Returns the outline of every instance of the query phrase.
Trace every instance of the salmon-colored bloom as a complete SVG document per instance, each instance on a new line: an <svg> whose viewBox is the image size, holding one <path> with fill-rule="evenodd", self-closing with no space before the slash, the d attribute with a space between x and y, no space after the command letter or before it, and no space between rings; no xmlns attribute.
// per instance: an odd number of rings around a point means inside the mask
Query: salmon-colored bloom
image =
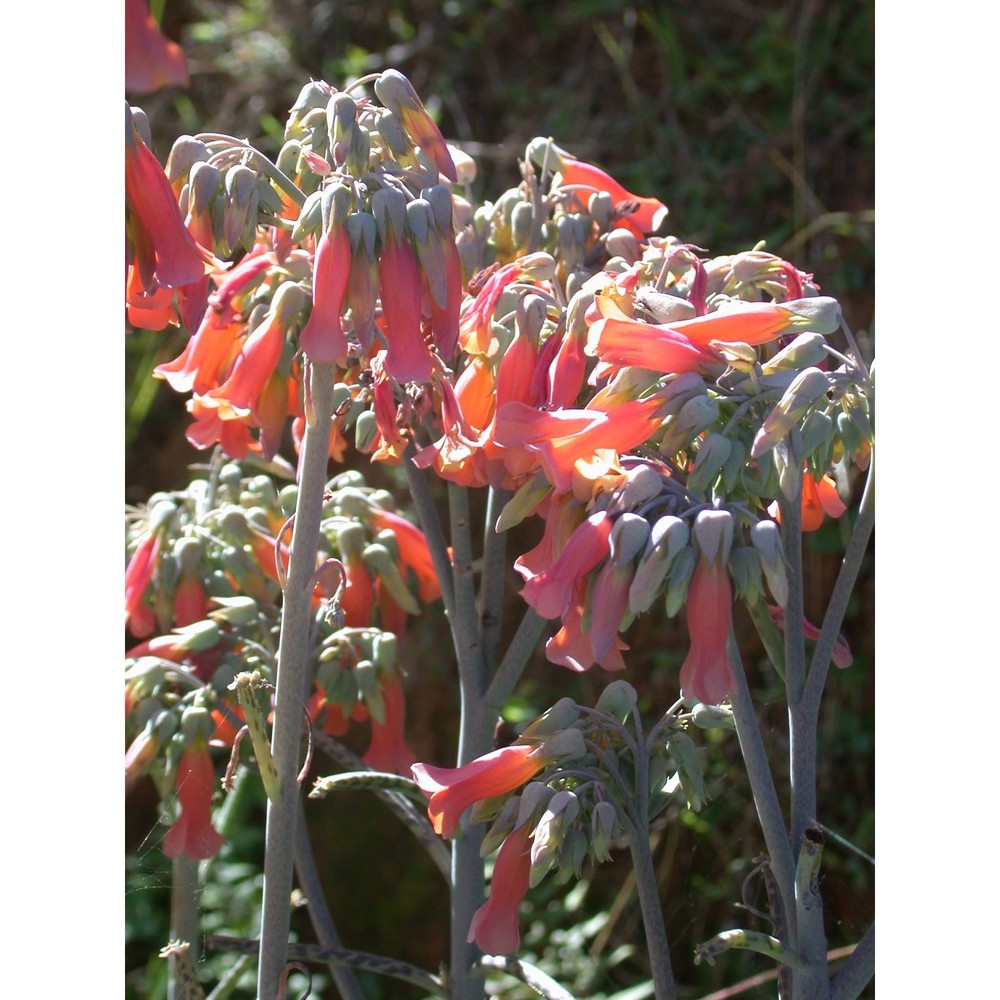
<svg viewBox="0 0 1000 1000"><path fill-rule="evenodd" d="M237 412L224 400L203 396L195 396L187 402L186 407L195 419L185 431L186 439L196 448L204 450L219 444L225 454L234 459L243 459L249 451L259 452L259 446L252 436L246 414Z"/></svg>
<svg viewBox="0 0 1000 1000"><path fill-rule="evenodd" d="M405 739L405 697L402 685L398 678L392 678L381 685L381 692L385 710L384 721L380 724L372 715L371 722L371 742L362 759L374 770L408 776L416 758Z"/></svg>
<svg viewBox="0 0 1000 1000"><path fill-rule="evenodd" d="M515 953L520 945L518 918L518 908L528 889L531 866L531 827L526 822L507 836L500 848L495 862L488 900L475 913L471 921L467 941L474 942L486 954L503 955Z"/></svg>
<svg viewBox="0 0 1000 1000"><path fill-rule="evenodd" d="M198 282L216 262L211 252L198 244L184 224L173 190L162 167L140 136L129 107L126 105L125 168L125 193L130 208L134 247L139 254L138 261L143 285L148 291L159 285L174 288Z"/></svg>
<svg viewBox="0 0 1000 1000"><path fill-rule="evenodd" d="M628 191L615 179L597 167L563 153L560 157L561 162L562 187L571 185L609 194L621 214L616 220L616 224L628 229L640 239L655 232L664 221L669 211L666 205L654 198L637 196ZM586 205L589 199L589 192L582 192L581 201Z"/></svg>
<svg viewBox="0 0 1000 1000"><path fill-rule="evenodd" d="M577 583L600 564L607 557L610 547L609 541L614 519L605 510L592 514L570 535L558 556L551 564L528 580L521 592L523 598L541 617L550 619L564 616L573 602Z"/></svg>
<svg viewBox="0 0 1000 1000"><path fill-rule="evenodd" d="M125 90L130 93L139 94L150 93L166 86L186 86L189 80L187 60L180 46L164 36L149 11L146 0L125 0Z"/></svg>
<svg viewBox="0 0 1000 1000"><path fill-rule="evenodd" d="M156 625L152 610L142 601L150 582L160 546L160 535L154 532L146 535L136 549L126 568L125 575L125 627L137 638L142 638L153 633Z"/></svg>
<svg viewBox="0 0 1000 1000"><path fill-rule="evenodd" d="M845 638L841 633L836 640L832 654L832 662L838 669L845 669L853 664L853 655ZM768 605L768 610L776 626L780 629L784 630L785 614L784 609L778 606ZM807 619L803 617L804 634L805 638L815 642L820 636L820 629Z"/></svg>
<svg viewBox="0 0 1000 1000"><path fill-rule="evenodd" d="M452 837L465 810L474 803L515 790L544 768L549 761L537 752L540 748L527 745L511 745L489 753L461 767L455 768L443 768L421 763L413 763L411 770L412 776L424 793L429 796L428 814L435 831L444 838Z"/></svg>
<svg viewBox="0 0 1000 1000"><path fill-rule="evenodd" d="M605 670L616 672L626 668L622 653L630 648L616 633L610 647L599 657L595 655L592 635L583 631L584 587L582 583L576 589L573 603L562 616L562 627L545 645L546 660L576 672L585 671L596 662Z"/></svg>
<svg viewBox="0 0 1000 1000"><path fill-rule="evenodd" d="M207 745L203 738L196 738L180 757L177 776L177 795L180 805L180 814L163 840L163 853L169 858L177 858L183 855L195 861L215 856L226 840L213 828L211 821L212 798L216 785L215 771Z"/></svg>
<svg viewBox="0 0 1000 1000"><path fill-rule="evenodd" d="M682 694L686 697L693 696L706 704L719 704L725 697L733 679L726 649L729 636L732 612L732 591L727 567L719 561L700 558L689 585L686 607L687 622L691 645L680 672Z"/></svg>
<svg viewBox="0 0 1000 1000"><path fill-rule="evenodd" d="M128 794L139 780L147 773L150 766L159 751L160 741L153 726L149 724L132 742L125 753L125 793Z"/></svg>
<svg viewBox="0 0 1000 1000"><path fill-rule="evenodd" d="M176 628L183 627L202 620L206 617L208 609L208 600L204 585L197 573L182 573L174 595L173 612L173 623Z"/></svg>
<svg viewBox="0 0 1000 1000"><path fill-rule="evenodd" d="M401 516L376 508L372 508L370 518L379 529L391 529L395 535L400 554L400 561L405 569L411 570L417 578L419 598L423 603L427 603L441 596L440 587L427 542L423 532Z"/></svg>
<svg viewBox="0 0 1000 1000"><path fill-rule="evenodd" d="M379 259L379 279L386 338L388 348L384 363L385 372L398 382L422 382L430 379L433 366L429 347L424 339L421 323L423 288L417 257L407 240L392 235L383 246Z"/></svg>
<svg viewBox="0 0 1000 1000"><path fill-rule="evenodd" d="M342 313L351 269L351 247L347 230L341 225L334 224L320 236L316 251L313 278L313 303L311 315L300 335L299 342L302 349L311 360L317 363L333 363L346 366L348 345L342 326Z"/></svg>

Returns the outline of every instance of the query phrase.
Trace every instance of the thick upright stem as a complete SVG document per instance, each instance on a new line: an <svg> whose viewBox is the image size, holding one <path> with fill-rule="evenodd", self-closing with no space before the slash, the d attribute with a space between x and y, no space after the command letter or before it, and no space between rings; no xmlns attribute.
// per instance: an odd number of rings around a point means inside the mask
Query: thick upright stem
<svg viewBox="0 0 1000 1000"><path fill-rule="evenodd" d="M794 896L795 866L785 823L753 704L738 646L731 631L727 647L728 656L733 669L733 686L731 690L731 702L740 746L770 862L770 867L777 884L783 907L791 944L795 946L795 907Z"/></svg>
<svg viewBox="0 0 1000 1000"><path fill-rule="evenodd" d="M499 512L510 497L510 491L491 488L488 493L484 537L483 561L479 594L479 615L484 661L488 672L493 668L502 622L505 562L507 533L494 531Z"/></svg>
<svg viewBox="0 0 1000 1000"><path fill-rule="evenodd" d="M197 963L201 944L200 922L197 898L199 879L199 862L183 854L172 861L172 874L170 936L172 940L186 941L189 945L188 955L193 965ZM184 994L175 971L176 959L172 957L170 961L170 971L168 989L169 1000L177 1000Z"/></svg>
<svg viewBox="0 0 1000 1000"><path fill-rule="evenodd" d="M649 758L640 740L639 752L635 754L635 804L636 822L630 829L629 843L646 940L656 1000L676 1000L676 991L658 885L649 842Z"/></svg>
<svg viewBox="0 0 1000 1000"><path fill-rule="evenodd" d="M335 367L326 365L309 365L309 395L300 469L300 478L281 621L272 740L272 753L278 774L279 790L277 800L268 803L265 851L263 905L258 976L258 1000L273 1000L277 995L280 975L286 963L299 791L297 780L304 708L309 680L312 577L315 571L332 422Z"/></svg>
<svg viewBox="0 0 1000 1000"><path fill-rule="evenodd" d="M873 976L875 971L875 925L873 921L869 926L858 945L834 978L831 985L830 1000L856 1000Z"/></svg>
<svg viewBox="0 0 1000 1000"><path fill-rule="evenodd" d="M458 664L461 700L458 764L462 765L491 750L493 721L483 713L483 698L486 688L485 663L477 613L473 571L468 493L464 487L449 484L449 504L452 551L452 576L454 592L454 614L451 624ZM466 940L472 917L485 898L484 865L479 853L484 833L484 827L463 825L456 835L452 849L451 940L451 984L453 1000L481 1000L485 995L485 983L481 977L470 975L471 967L478 958L480 950Z"/></svg>

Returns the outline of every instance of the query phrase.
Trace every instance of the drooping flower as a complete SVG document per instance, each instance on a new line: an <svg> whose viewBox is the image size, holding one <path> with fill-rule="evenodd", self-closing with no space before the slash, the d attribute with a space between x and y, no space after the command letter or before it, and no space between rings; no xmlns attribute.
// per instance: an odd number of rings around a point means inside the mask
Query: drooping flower
<svg viewBox="0 0 1000 1000"><path fill-rule="evenodd" d="M159 286L174 288L198 282L215 263L211 252L198 244L185 225L172 188L162 167L140 136L130 108L126 103L125 156L125 192L131 215L132 234L143 286L149 291Z"/></svg>
<svg viewBox="0 0 1000 1000"><path fill-rule="evenodd" d="M146 0L125 0L125 90L130 93L139 94L150 93L166 86L186 86L189 78L187 60L179 45L165 37L150 13Z"/></svg>
<svg viewBox="0 0 1000 1000"><path fill-rule="evenodd" d="M151 579L160 545L160 535L154 531L145 536L136 549L126 568L125 575L125 626L136 638L142 638L154 632L156 623L151 609L144 603L143 598Z"/></svg>
<svg viewBox="0 0 1000 1000"><path fill-rule="evenodd" d="M724 700L731 684L732 676L726 646L729 636L732 612L732 590L727 567L724 560L703 557L699 559L688 588L686 614L691 645L680 671L682 693L686 697L693 695L705 704L717 704Z"/></svg>
<svg viewBox="0 0 1000 1000"><path fill-rule="evenodd" d="M215 770L204 738L196 737L180 757L177 776L177 795L180 805L180 815L163 839L163 853L170 858L177 858L183 855L196 861L214 856L226 841L214 828L211 822L212 798L216 784Z"/></svg>
<svg viewBox="0 0 1000 1000"><path fill-rule="evenodd" d="M531 866L531 829L529 823L525 823L507 836L500 848L495 863L487 901L476 911L471 921L467 941L474 942L486 954L503 955L515 953L520 945L518 918L518 908L528 889Z"/></svg>
<svg viewBox="0 0 1000 1000"><path fill-rule="evenodd" d="M370 515L373 522L380 529L391 529L395 535L400 554L400 561L405 568L413 572L418 582L418 593L422 603L428 603L441 596L440 586L426 538L421 530L399 515L373 507Z"/></svg>
<svg viewBox="0 0 1000 1000"><path fill-rule="evenodd" d="M445 838L452 837L466 808L478 801L500 795L518 788L545 767L549 760L539 751L543 748L527 745L512 745L493 751L459 768L444 768L416 762L411 767L412 776L425 794L429 796L428 814L436 833Z"/></svg>
<svg viewBox="0 0 1000 1000"><path fill-rule="evenodd" d="M381 685L381 693L384 706L384 721L380 723L372 716L371 721L371 742L363 758L366 764L374 770L408 776L416 758L405 739L405 697L402 685L398 678L391 678Z"/></svg>
<svg viewBox="0 0 1000 1000"><path fill-rule="evenodd" d="M853 664L853 656L846 638L841 633L835 642L831 658L833 665L840 669L845 669ZM784 630L785 613L784 609L778 606L768 605L768 610L776 626L780 629ZM816 641L820 634L820 629L807 619L803 617L804 634L805 638L811 641Z"/></svg>

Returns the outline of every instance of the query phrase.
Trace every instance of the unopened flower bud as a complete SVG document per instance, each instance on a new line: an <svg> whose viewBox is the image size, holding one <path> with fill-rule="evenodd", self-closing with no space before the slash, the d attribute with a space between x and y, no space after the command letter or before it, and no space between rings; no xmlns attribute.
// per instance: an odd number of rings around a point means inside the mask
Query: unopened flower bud
<svg viewBox="0 0 1000 1000"><path fill-rule="evenodd" d="M709 432L700 445L694 465L687 479L687 488L693 493L702 494L707 492L729 458L732 450L732 442L728 437L716 432Z"/></svg>
<svg viewBox="0 0 1000 1000"><path fill-rule="evenodd" d="M666 612L669 617L673 617L685 603L689 584L696 566L697 558L692 548L688 546L679 553L677 558L673 563L668 574L666 590Z"/></svg>
<svg viewBox="0 0 1000 1000"><path fill-rule="evenodd" d="M216 621L206 619L174 630L178 640L176 644L178 648L187 652L198 652L215 647L221 639L222 634Z"/></svg>
<svg viewBox="0 0 1000 1000"><path fill-rule="evenodd" d="M528 823L534 824L535 818L543 813L554 794L554 790L544 782L536 781L531 781L521 790L518 810L514 829L518 829Z"/></svg>
<svg viewBox="0 0 1000 1000"><path fill-rule="evenodd" d="M629 591L629 607L634 615L648 610L660 589L677 555L687 547L690 532L687 523L675 515L664 515L652 527L648 544L634 575Z"/></svg>
<svg viewBox="0 0 1000 1000"><path fill-rule="evenodd" d="M568 271L576 267L583 261L584 249L575 220L572 216L564 215L559 217L556 223L557 235L561 262Z"/></svg>
<svg viewBox="0 0 1000 1000"><path fill-rule="evenodd" d="M232 249L242 246L248 250L253 247L257 222L257 213L259 197L256 172L249 167L239 164L226 171L225 182L226 202L223 212L223 240Z"/></svg>
<svg viewBox="0 0 1000 1000"><path fill-rule="evenodd" d="M828 375L819 369L812 367L801 371L791 383L779 402L766 417L754 440L752 454L755 458L771 448L788 435L814 403L825 396L830 387Z"/></svg>
<svg viewBox="0 0 1000 1000"><path fill-rule="evenodd" d="M366 566L377 575L396 603L409 615L418 615L420 610L416 599L409 591L396 564L387 548L381 544L370 544L365 549L362 556Z"/></svg>
<svg viewBox="0 0 1000 1000"><path fill-rule="evenodd" d="M545 324L547 317L547 307L545 299L535 293L529 293L519 298L516 308L516 320L517 328L521 335L533 339L537 338Z"/></svg>
<svg viewBox="0 0 1000 1000"><path fill-rule="evenodd" d="M735 587L735 596L744 599L750 603L755 603L762 595L761 564L756 550L749 546L739 546L732 549L729 558L729 568Z"/></svg>
<svg viewBox="0 0 1000 1000"><path fill-rule="evenodd" d="M372 639L372 659L376 666L384 673L391 671L395 668L398 661L398 646L397 637L392 632L381 632Z"/></svg>
<svg viewBox="0 0 1000 1000"><path fill-rule="evenodd" d="M187 744L198 738L210 739L215 732L215 723L208 709L202 706L188 706L183 711L180 721L180 730Z"/></svg>
<svg viewBox="0 0 1000 1000"><path fill-rule="evenodd" d="M622 567L631 561L644 550L650 537L650 526L645 518L632 513L624 513L616 519L609 538L609 559L615 566Z"/></svg>
<svg viewBox="0 0 1000 1000"><path fill-rule="evenodd" d="M614 200L608 192L602 191L595 191L588 200L588 211L601 232L605 231L611 223L614 213L615 205Z"/></svg>
<svg viewBox="0 0 1000 1000"><path fill-rule="evenodd" d="M405 230L406 216L406 198L400 190L386 188L375 192L372 198L372 209L376 222L380 238L383 244L387 243L390 239L402 239Z"/></svg>
<svg viewBox="0 0 1000 1000"><path fill-rule="evenodd" d="M687 299L675 294L659 291L653 285L643 285L636 290L635 297L636 303L644 307L649 313L655 322L659 324L668 324L695 318L697 309Z"/></svg>
<svg viewBox="0 0 1000 1000"><path fill-rule="evenodd" d="M530 740L548 736L556 732L572 727L580 716L579 708L572 698L564 697L548 709L528 726L520 735L519 741L526 742Z"/></svg>
<svg viewBox="0 0 1000 1000"><path fill-rule="evenodd" d="M584 737L580 729L570 728L557 731L543 742L531 753L531 757L539 757L548 761L560 760L565 761L577 759L585 755Z"/></svg>
<svg viewBox="0 0 1000 1000"><path fill-rule="evenodd" d="M825 338L820 333L810 332L801 334L790 343L762 365L763 374L768 375L781 370L791 370L800 371L805 368L817 366L827 355Z"/></svg>
<svg viewBox="0 0 1000 1000"><path fill-rule="evenodd" d="M365 659L358 662L352 672L360 694L364 701L373 719L380 724L384 724L385 718L385 707L381 692L379 671L374 663L370 660Z"/></svg>
<svg viewBox="0 0 1000 1000"><path fill-rule="evenodd" d="M635 264L641 257L641 249L638 240L630 230L622 228L617 228L608 233L604 243L609 256L622 258L629 265Z"/></svg>
<svg viewBox="0 0 1000 1000"><path fill-rule="evenodd" d="M499 812L484 836L480 849L480 856L484 858L488 856L499 847L506 838L514 829L520 807L521 795L516 795L507 799L503 804Z"/></svg>
<svg viewBox="0 0 1000 1000"><path fill-rule="evenodd" d="M294 135L301 136L301 122L310 112L316 109L325 109L330 99L333 89L327 84L315 81L311 81L300 90L295 102L290 110L285 132L286 140Z"/></svg>
<svg viewBox="0 0 1000 1000"><path fill-rule="evenodd" d="M623 724L637 709L637 694L632 685L623 680L616 680L606 686L599 697L595 707L599 711L609 714Z"/></svg>
<svg viewBox="0 0 1000 1000"><path fill-rule="evenodd" d="M700 702L693 710L691 714L692 722L699 728L704 730L717 729L736 729L735 719L731 707L720 705L707 705Z"/></svg>
<svg viewBox="0 0 1000 1000"><path fill-rule="evenodd" d="M825 467L829 464L822 459L830 457L823 453L828 446L832 447L834 432L833 418L828 414L820 410L812 410L803 420L800 431L801 435L801 453L805 458L818 451L819 457L813 456L818 466Z"/></svg>
<svg viewBox="0 0 1000 1000"><path fill-rule="evenodd" d="M644 462L631 467L626 473L625 482L616 489L612 500L608 507L610 513L615 514L633 511L660 494L663 487L663 477L655 468Z"/></svg>
<svg viewBox="0 0 1000 1000"><path fill-rule="evenodd" d="M814 296L781 302L781 308L795 314L792 325L795 329L827 335L835 333L840 327L842 320L842 310L836 299L826 296Z"/></svg>
<svg viewBox="0 0 1000 1000"><path fill-rule="evenodd" d="M779 525L771 520L760 520L750 530L751 541L758 554L761 566L769 588L775 601L780 607L784 607L788 599L789 588L787 576L787 568L781 542Z"/></svg>
<svg viewBox="0 0 1000 1000"><path fill-rule="evenodd" d="M671 456L686 448L698 434L715 424L718 418L718 404L714 397L702 393L693 396L684 403L675 417L669 418L666 424L666 429L660 441L659 448L661 454Z"/></svg>
<svg viewBox="0 0 1000 1000"><path fill-rule="evenodd" d="M218 605L215 609L209 612L209 618L218 623L233 626L239 626L249 624L257 619L259 612L258 604L253 598L245 595L238 595L231 597L222 597L216 596L211 599L213 604Z"/></svg>
<svg viewBox="0 0 1000 1000"><path fill-rule="evenodd" d="M189 135L182 135L176 139L168 156L166 165L164 169L167 177L175 191L186 181L194 166L209 160L211 154L205 143Z"/></svg>
<svg viewBox="0 0 1000 1000"><path fill-rule="evenodd" d="M591 848L596 862L603 862L611 859L610 846L615 836L617 820L617 811L611 802L603 800L596 803L591 814Z"/></svg>
<svg viewBox="0 0 1000 1000"><path fill-rule="evenodd" d="M580 805L576 794L569 790L560 790L554 794L541 818L535 826L532 836L531 858L531 870L529 878L529 886L534 887L543 879L559 854L564 832L572 823L579 813Z"/></svg>

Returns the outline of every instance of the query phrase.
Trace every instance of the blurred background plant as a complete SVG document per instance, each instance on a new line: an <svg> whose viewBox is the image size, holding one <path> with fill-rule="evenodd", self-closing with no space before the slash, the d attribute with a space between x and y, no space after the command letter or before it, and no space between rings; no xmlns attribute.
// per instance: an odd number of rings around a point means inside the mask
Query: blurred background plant
<svg viewBox="0 0 1000 1000"><path fill-rule="evenodd" d="M272 156L278 151L288 109L310 76L339 86L369 71L396 66L413 82L447 137L477 159L476 196L490 199L518 182L517 162L532 136L550 135L566 149L607 169L629 189L657 196L671 207L665 230L713 253L746 251L763 239L769 251L792 259L838 301L866 356L874 355L874 0L782 3L708 0L694 6L612 0L406 2L310 0L153 0L152 13L189 58L190 83L133 99L147 111L161 162L178 134L217 130L247 138ZM364 792L309 805L310 832L328 848L320 857L330 904L346 944L432 967L446 949L447 898L439 876L418 850L402 848L396 819ZM705 733L709 805L653 831L670 941L699 941L746 920L732 904L763 846L734 735ZM582 997L639 1000L647 973L635 895L624 856L569 892L544 884L524 902L525 953ZM873 565L861 576L844 627L855 665L831 676L821 724L820 796L830 828L870 855L874 850ZM184 399L150 376L153 367L177 356L187 335L171 328L126 337L126 501L141 502L157 491L185 486L190 465L205 459L184 440ZM149 958L167 941L170 865L160 852L156 790L138 785L129 800L126 836L127 998L166 997L166 962ZM452 748L455 714L448 665L434 658L443 621L435 608L415 623L402 656L421 667L410 690L409 742L421 760L444 760ZM240 832L213 863L216 886L202 899L210 929L247 936L255 926L264 810L254 791L240 812ZM874 869L863 857L831 842L823 858L830 948L856 942L874 913ZM641 620L630 633L629 679L639 690L644 708L671 704L687 638L681 621L643 632ZM537 656L507 712L509 723L531 719L564 694L591 705L607 678L558 670ZM758 703L780 788L785 747L776 742L786 730L784 691L746 627L740 633L752 687L772 693ZM751 953L730 951L712 965L695 966L691 952L673 955L683 997L704 997L768 967ZM840 523L830 521L808 538L806 615L819 621L838 561ZM371 483L402 495L399 479L351 452L347 464L363 465ZM414 987L373 979L364 983L368 997L420 996ZM512 1000L531 994L500 976L494 993ZM774 981L745 989L744 997L773 997ZM205 979L212 980L235 959L217 955ZM232 996L254 996L251 975L246 981ZM525 551L536 539L517 539L512 551ZM511 604L522 604L511 575ZM317 977L315 995L328 995Z"/></svg>

